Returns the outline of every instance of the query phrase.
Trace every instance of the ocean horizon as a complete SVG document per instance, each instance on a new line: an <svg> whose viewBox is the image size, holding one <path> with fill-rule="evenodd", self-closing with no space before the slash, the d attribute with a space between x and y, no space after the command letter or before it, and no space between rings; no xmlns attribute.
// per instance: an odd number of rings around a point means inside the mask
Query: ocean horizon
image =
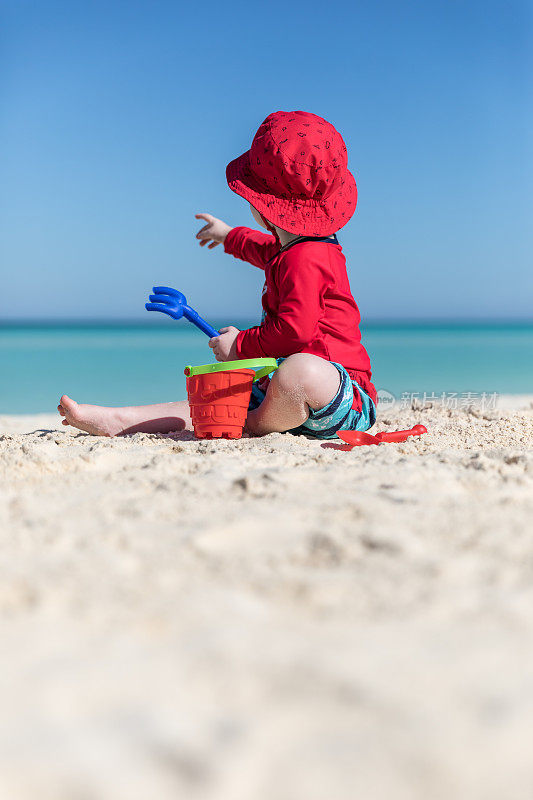
<svg viewBox="0 0 533 800"><path fill-rule="evenodd" d="M206 336L187 323L162 320L94 320L13 320L0 323L0 414L22 414L54 411L61 393L68 393L78 401L108 405L136 405L185 398L184 366L213 362ZM435 320L367 320L361 327L363 342L371 357L375 387L386 397L392 396L397 402L410 403L411 398L422 400L440 398L457 407L468 403L494 403L498 394L533 394L533 322L527 320L491 321ZM234 322L239 327L248 327L257 321L248 319ZM215 328L228 322L212 320Z"/></svg>

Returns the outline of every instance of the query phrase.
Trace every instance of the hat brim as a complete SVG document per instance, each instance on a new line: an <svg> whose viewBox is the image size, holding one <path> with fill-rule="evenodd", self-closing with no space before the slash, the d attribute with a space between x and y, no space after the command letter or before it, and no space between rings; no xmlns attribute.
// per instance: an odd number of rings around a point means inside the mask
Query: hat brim
<svg viewBox="0 0 533 800"><path fill-rule="evenodd" d="M249 150L229 163L226 168L226 176L229 188L234 192L248 201L270 222L283 230L299 235L328 236L340 230L351 218L355 210L357 202L357 188L354 176L347 170L343 186L336 192L330 195L323 201L299 199L291 200L279 197L270 193L267 186L263 187L250 169Z"/></svg>

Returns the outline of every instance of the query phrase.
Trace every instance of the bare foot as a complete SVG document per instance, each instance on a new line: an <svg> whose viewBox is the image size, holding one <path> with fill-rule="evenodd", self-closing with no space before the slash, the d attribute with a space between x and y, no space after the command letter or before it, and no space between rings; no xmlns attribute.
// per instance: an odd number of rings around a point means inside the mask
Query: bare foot
<svg viewBox="0 0 533 800"><path fill-rule="evenodd" d="M179 432L185 429L192 430L192 424L187 401L178 401L160 404L131 407L106 407L94 405L78 404L66 395L62 395L58 407L59 414L65 418L62 425L70 425L91 434L111 437L122 434L131 434L140 432L155 433Z"/></svg>
<svg viewBox="0 0 533 800"><path fill-rule="evenodd" d="M57 408L61 416L65 418L62 423L66 426L70 425L90 434L110 437L115 436L124 431L128 426L122 415L122 409L77 403L66 395L63 395Z"/></svg>

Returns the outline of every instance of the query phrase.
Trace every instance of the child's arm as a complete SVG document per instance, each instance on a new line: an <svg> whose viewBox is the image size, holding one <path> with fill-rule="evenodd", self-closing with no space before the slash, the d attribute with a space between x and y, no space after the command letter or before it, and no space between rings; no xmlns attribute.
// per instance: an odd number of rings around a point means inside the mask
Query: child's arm
<svg viewBox="0 0 533 800"><path fill-rule="evenodd" d="M314 251L309 246L302 254L302 248L289 249L280 261L276 277L279 296L279 306L275 317L266 317L263 324L241 331L233 326L220 329L220 336L212 338L209 343L218 361L263 357L285 357L301 351L316 338L319 332L319 324L324 312L324 296L327 288L334 285L334 277L323 248Z"/></svg>
<svg viewBox="0 0 533 800"><path fill-rule="evenodd" d="M279 293L279 306L275 317L267 317L262 324L240 332L235 336L234 351L236 358L273 357L284 357L299 352L317 336L319 322L323 315L323 300L326 289L335 281L329 266L329 259L324 257L324 250L319 251L317 256L310 247L303 255L301 247L288 250L280 262L276 281Z"/></svg>
<svg viewBox="0 0 533 800"><path fill-rule="evenodd" d="M200 241L200 246L208 245L208 249L212 249L222 242L225 252L229 253L262 269L269 259L274 256L279 249L279 245L274 236L244 227L237 227L233 228L222 221L207 213L198 213L195 218L204 220L207 224L195 235Z"/></svg>
<svg viewBox="0 0 533 800"><path fill-rule="evenodd" d="M267 262L279 251L280 245L274 236L246 227L239 226L232 229L226 238L224 245L224 250L235 257L250 263L259 268L264 269Z"/></svg>

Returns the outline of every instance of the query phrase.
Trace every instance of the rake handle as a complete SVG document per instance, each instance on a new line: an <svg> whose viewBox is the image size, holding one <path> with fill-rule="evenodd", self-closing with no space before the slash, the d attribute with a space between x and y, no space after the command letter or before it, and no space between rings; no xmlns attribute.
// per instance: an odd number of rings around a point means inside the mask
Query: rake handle
<svg viewBox="0 0 533 800"><path fill-rule="evenodd" d="M203 332L211 338L220 336L219 332L208 323L193 309L188 306L183 306L183 315Z"/></svg>

